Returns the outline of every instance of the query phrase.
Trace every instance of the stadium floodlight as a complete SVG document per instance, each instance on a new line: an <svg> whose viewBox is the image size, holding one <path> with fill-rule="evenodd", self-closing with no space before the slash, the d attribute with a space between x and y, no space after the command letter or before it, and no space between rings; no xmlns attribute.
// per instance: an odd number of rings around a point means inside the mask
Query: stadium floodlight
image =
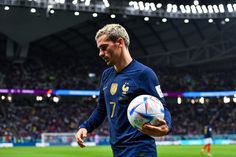
<svg viewBox="0 0 236 157"><path fill-rule="evenodd" d="M172 10L172 4L168 3L170 4L167 4L166 12L170 13Z"/></svg>
<svg viewBox="0 0 236 157"><path fill-rule="evenodd" d="M5 10L7 11L11 8L9 6L5 6L4 9Z"/></svg>
<svg viewBox="0 0 236 157"><path fill-rule="evenodd" d="M229 22L231 20L229 18L225 18L225 22Z"/></svg>
<svg viewBox="0 0 236 157"><path fill-rule="evenodd" d="M144 4L144 2L142 1L140 1L138 2L139 8L141 11L145 9Z"/></svg>
<svg viewBox="0 0 236 157"><path fill-rule="evenodd" d="M198 4L199 6L199 1L198 0L194 0L193 4L197 6Z"/></svg>
<svg viewBox="0 0 236 157"><path fill-rule="evenodd" d="M35 8L31 8L30 11L32 13L36 13L36 9Z"/></svg>
<svg viewBox="0 0 236 157"><path fill-rule="evenodd" d="M189 23L189 19L184 19L184 23Z"/></svg>
<svg viewBox="0 0 236 157"><path fill-rule="evenodd" d="M50 8L50 13L53 14L55 13L55 10L51 9Z"/></svg>
<svg viewBox="0 0 236 157"><path fill-rule="evenodd" d="M233 100L234 103L236 103L236 97L234 97Z"/></svg>
<svg viewBox="0 0 236 157"><path fill-rule="evenodd" d="M77 11L75 11L74 14L76 16L78 16L80 13Z"/></svg>
<svg viewBox="0 0 236 157"><path fill-rule="evenodd" d="M157 3L156 7L160 9L162 6L162 4L161 3Z"/></svg>
<svg viewBox="0 0 236 157"><path fill-rule="evenodd" d="M195 5L191 5L191 12L194 14L198 13L197 12Z"/></svg>
<svg viewBox="0 0 236 157"><path fill-rule="evenodd" d="M90 1L92 0L86 0L84 4L85 6L89 6L90 5Z"/></svg>
<svg viewBox="0 0 236 157"><path fill-rule="evenodd" d="M163 23L167 22L167 18L162 18L162 22L165 22Z"/></svg>
<svg viewBox="0 0 236 157"><path fill-rule="evenodd" d="M36 101L42 101L43 99L43 97L41 96L36 96Z"/></svg>
<svg viewBox="0 0 236 157"><path fill-rule="evenodd" d="M109 0L103 0L103 2L106 8L107 6L107 8L110 7L110 5L108 1Z"/></svg>
<svg viewBox="0 0 236 157"><path fill-rule="evenodd" d="M53 102L58 103L60 99L59 97L55 96L53 98Z"/></svg>
<svg viewBox="0 0 236 157"><path fill-rule="evenodd" d="M73 0L72 3L73 4L75 5L78 4L78 0Z"/></svg>
<svg viewBox="0 0 236 157"><path fill-rule="evenodd" d="M180 5L179 7L181 12L184 14L186 13L186 9L185 9L184 5Z"/></svg>
<svg viewBox="0 0 236 157"><path fill-rule="evenodd" d="M92 15L93 17L97 17L99 15L97 13L93 13Z"/></svg>
<svg viewBox="0 0 236 157"><path fill-rule="evenodd" d="M182 103L182 101L181 97L178 97L177 99L177 103L180 104Z"/></svg>
<svg viewBox="0 0 236 157"><path fill-rule="evenodd" d="M198 13L201 14L203 13L203 11L201 7L202 6L197 5L196 8Z"/></svg>
<svg viewBox="0 0 236 157"><path fill-rule="evenodd" d="M191 9L189 5L186 5L185 8L187 14L190 14L191 13Z"/></svg>
<svg viewBox="0 0 236 157"><path fill-rule="evenodd" d="M178 11L178 8L176 4L173 4L172 7L172 12L175 13Z"/></svg>
<svg viewBox="0 0 236 157"><path fill-rule="evenodd" d="M64 4L65 2L65 0L55 0L55 3Z"/></svg>
<svg viewBox="0 0 236 157"><path fill-rule="evenodd" d="M230 98L225 96L224 98L223 96L223 101L226 105L226 103L230 103Z"/></svg>
<svg viewBox="0 0 236 157"><path fill-rule="evenodd" d="M150 7L152 11L156 11L157 10L155 4L154 3L150 3Z"/></svg>
<svg viewBox="0 0 236 157"><path fill-rule="evenodd" d="M207 9L206 5L202 5L201 7L203 11L203 13L207 14L208 13L208 9Z"/></svg>
<svg viewBox="0 0 236 157"><path fill-rule="evenodd" d="M7 99L10 103L12 100L12 96L10 94L8 97L7 95Z"/></svg>
<svg viewBox="0 0 236 157"><path fill-rule="evenodd" d="M207 7L210 14L214 13L213 8L213 6L212 5L208 5Z"/></svg>
<svg viewBox="0 0 236 157"><path fill-rule="evenodd" d="M3 95L1 97L2 100L5 100L6 97Z"/></svg>
<svg viewBox="0 0 236 157"><path fill-rule="evenodd" d="M210 23L213 23L213 19L208 19L209 24Z"/></svg>
<svg viewBox="0 0 236 157"><path fill-rule="evenodd" d="M144 6L145 6L144 9L145 10L147 11L150 10L150 3L148 2L146 2Z"/></svg>
<svg viewBox="0 0 236 157"><path fill-rule="evenodd" d="M195 100L193 99L191 99L191 103L194 104L195 104Z"/></svg>
<svg viewBox="0 0 236 157"><path fill-rule="evenodd" d="M217 5L213 5L213 9L214 13L219 13L219 10Z"/></svg>
<svg viewBox="0 0 236 157"><path fill-rule="evenodd" d="M220 13L224 13L225 12L224 5L223 4L219 4L219 9Z"/></svg>
<svg viewBox="0 0 236 157"><path fill-rule="evenodd" d="M233 4L233 8L235 12L236 10L236 4Z"/></svg>
<svg viewBox="0 0 236 157"><path fill-rule="evenodd" d="M200 103L203 104L204 104L204 98L202 96L199 100Z"/></svg>
<svg viewBox="0 0 236 157"><path fill-rule="evenodd" d="M233 8L232 4L227 4L227 8L229 13L233 12Z"/></svg>
<svg viewBox="0 0 236 157"><path fill-rule="evenodd" d="M116 15L115 14L111 14L110 16L112 19L116 18Z"/></svg>
<svg viewBox="0 0 236 157"><path fill-rule="evenodd" d="M149 17L144 17L144 21L149 21Z"/></svg>

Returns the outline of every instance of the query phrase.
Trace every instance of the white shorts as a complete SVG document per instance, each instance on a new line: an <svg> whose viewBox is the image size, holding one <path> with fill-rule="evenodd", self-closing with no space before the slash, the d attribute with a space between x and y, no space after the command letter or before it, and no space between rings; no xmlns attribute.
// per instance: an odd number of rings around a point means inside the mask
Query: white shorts
<svg viewBox="0 0 236 157"><path fill-rule="evenodd" d="M205 144L212 144L212 138L210 136L209 138L205 138Z"/></svg>

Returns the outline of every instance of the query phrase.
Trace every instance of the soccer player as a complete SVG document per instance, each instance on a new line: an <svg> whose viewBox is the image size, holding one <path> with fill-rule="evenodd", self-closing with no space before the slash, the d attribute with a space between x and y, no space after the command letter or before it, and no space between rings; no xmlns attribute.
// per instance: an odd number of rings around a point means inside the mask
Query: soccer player
<svg viewBox="0 0 236 157"><path fill-rule="evenodd" d="M169 110L167 109L163 94L157 77L151 68L147 67L131 57L129 50L130 39L128 34L124 27L118 24L108 24L99 30L96 35L95 38L99 51L99 55L110 67L103 72L100 84L100 93L97 106L88 119L80 125L80 128L76 134L77 141L80 147L85 147L83 139L87 137L87 133L91 132L99 126L107 116L108 119L110 135L110 142L114 157L156 157L157 155L156 147L154 138L150 136L163 136L168 134L171 129L171 116ZM160 119L155 119L161 124L157 126L146 124L139 130L132 127L127 118L127 108L132 99L143 94L147 94L152 95L160 99L163 104L165 105L164 110L165 115L164 120Z"/></svg>
<svg viewBox="0 0 236 157"><path fill-rule="evenodd" d="M207 155L210 156L211 156L211 150L212 136L212 127L210 125L206 125L204 128L204 137L205 139L204 140L205 144L202 148L200 152L200 155L201 153L202 155L207 148Z"/></svg>

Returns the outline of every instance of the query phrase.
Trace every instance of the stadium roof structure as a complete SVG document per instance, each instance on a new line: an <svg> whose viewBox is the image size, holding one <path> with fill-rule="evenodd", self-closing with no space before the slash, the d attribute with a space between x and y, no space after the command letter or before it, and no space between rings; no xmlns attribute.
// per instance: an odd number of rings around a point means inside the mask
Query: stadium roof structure
<svg viewBox="0 0 236 157"><path fill-rule="evenodd" d="M94 38L96 31L107 23L118 23L124 26L130 35L131 39L130 51L134 57L149 65L153 65L179 67L184 67L192 65L203 66L207 65L220 66L235 66L234 61L236 58L236 33L235 28L236 22L235 18L236 12L236 1L214 0L202 1L198 1L199 4L195 4L196 0L182 2L181 0L175 0L143 1L144 8L142 10L141 1L135 1L123 0L115 1L108 0L109 7L105 5L105 0L90 0L90 5L85 5L87 0L67 0L63 1L55 0L0 0L0 54L9 58L23 58L39 56L75 56L79 58L89 58L97 62L98 52ZM145 9L146 2L148 2L149 9ZM154 3L155 9L150 8ZM204 14L204 5L206 9ZM138 6L135 7L136 2Z"/></svg>

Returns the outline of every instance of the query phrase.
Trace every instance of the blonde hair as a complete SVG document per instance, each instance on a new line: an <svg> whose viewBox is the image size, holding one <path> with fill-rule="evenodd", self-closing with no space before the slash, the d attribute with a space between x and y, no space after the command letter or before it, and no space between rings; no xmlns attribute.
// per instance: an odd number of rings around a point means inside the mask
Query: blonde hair
<svg viewBox="0 0 236 157"><path fill-rule="evenodd" d="M96 33L95 39L97 42L97 39L103 35L107 35L110 40L115 42L118 38L122 37L125 43L125 45L128 49L130 43L130 39L128 34L125 28L119 24L107 24Z"/></svg>

